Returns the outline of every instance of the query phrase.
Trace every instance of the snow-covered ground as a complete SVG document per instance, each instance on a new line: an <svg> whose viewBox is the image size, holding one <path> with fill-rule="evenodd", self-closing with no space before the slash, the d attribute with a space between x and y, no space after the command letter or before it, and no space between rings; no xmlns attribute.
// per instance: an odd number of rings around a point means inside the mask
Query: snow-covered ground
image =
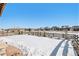
<svg viewBox="0 0 79 59"><path fill-rule="evenodd" d="M7 43L13 45L17 47L23 51L23 55L25 55L32 56L30 55L35 56L67 56L65 55L70 56L75 56L76 54L71 44L71 41L65 40L63 38L59 39L51 38L44 37L40 37L28 35L13 35L15 36L10 36L0 37L0 41L5 42L9 42Z"/></svg>

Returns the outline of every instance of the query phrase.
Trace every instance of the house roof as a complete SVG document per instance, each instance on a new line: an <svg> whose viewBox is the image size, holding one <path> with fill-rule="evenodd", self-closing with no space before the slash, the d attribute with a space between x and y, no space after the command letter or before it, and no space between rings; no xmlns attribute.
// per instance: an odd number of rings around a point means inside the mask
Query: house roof
<svg viewBox="0 0 79 59"><path fill-rule="evenodd" d="M6 3L0 3L0 16L1 16L4 9Z"/></svg>

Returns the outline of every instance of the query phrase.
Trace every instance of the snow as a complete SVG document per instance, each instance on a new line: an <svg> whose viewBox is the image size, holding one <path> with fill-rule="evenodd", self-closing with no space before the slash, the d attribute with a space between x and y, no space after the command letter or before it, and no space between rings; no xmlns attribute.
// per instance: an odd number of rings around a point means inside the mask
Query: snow
<svg viewBox="0 0 79 59"><path fill-rule="evenodd" d="M75 51L74 50L71 44L71 41L65 40L63 38L59 39L51 38L44 37L40 37L28 35L12 35L14 36L10 36L0 37L0 41L5 42L9 42L7 43L15 46L23 51L23 55L34 56L62 56L66 55L70 56L74 56L77 54L73 52Z"/></svg>

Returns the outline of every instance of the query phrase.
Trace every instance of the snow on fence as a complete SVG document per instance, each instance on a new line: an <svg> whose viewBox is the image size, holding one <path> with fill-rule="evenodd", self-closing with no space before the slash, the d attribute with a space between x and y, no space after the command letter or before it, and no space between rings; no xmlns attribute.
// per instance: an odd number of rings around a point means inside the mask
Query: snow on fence
<svg viewBox="0 0 79 59"><path fill-rule="evenodd" d="M32 35L39 36L52 38L52 37L65 38L69 39L73 39L73 36L77 34L69 33L68 34L62 33L58 33L54 32L56 33L50 32L42 32L36 31L38 32L33 31L35 32L32 31L31 32L27 32L28 35Z"/></svg>
<svg viewBox="0 0 79 59"><path fill-rule="evenodd" d="M54 31L56 32L52 31L26 31L24 32L20 31L22 32L17 31L13 32L0 32L0 36L5 36L16 35L25 34L38 36L45 37L53 38L52 37L64 38L73 39L73 36L77 34L78 33L74 33L70 32L72 33L67 33L67 34L63 31Z"/></svg>

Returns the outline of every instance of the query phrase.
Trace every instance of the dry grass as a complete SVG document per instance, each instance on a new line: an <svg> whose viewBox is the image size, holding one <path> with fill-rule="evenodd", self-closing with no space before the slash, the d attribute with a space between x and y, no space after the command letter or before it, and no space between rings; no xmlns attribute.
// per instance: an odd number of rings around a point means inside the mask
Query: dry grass
<svg viewBox="0 0 79 59"><path fill-rule="evenodd" d="M6 56L4 55L9 56L22 56L23 55L21 50L13 46L3 43L1 43L0 46L0 55L2 56Z"/></svg>

